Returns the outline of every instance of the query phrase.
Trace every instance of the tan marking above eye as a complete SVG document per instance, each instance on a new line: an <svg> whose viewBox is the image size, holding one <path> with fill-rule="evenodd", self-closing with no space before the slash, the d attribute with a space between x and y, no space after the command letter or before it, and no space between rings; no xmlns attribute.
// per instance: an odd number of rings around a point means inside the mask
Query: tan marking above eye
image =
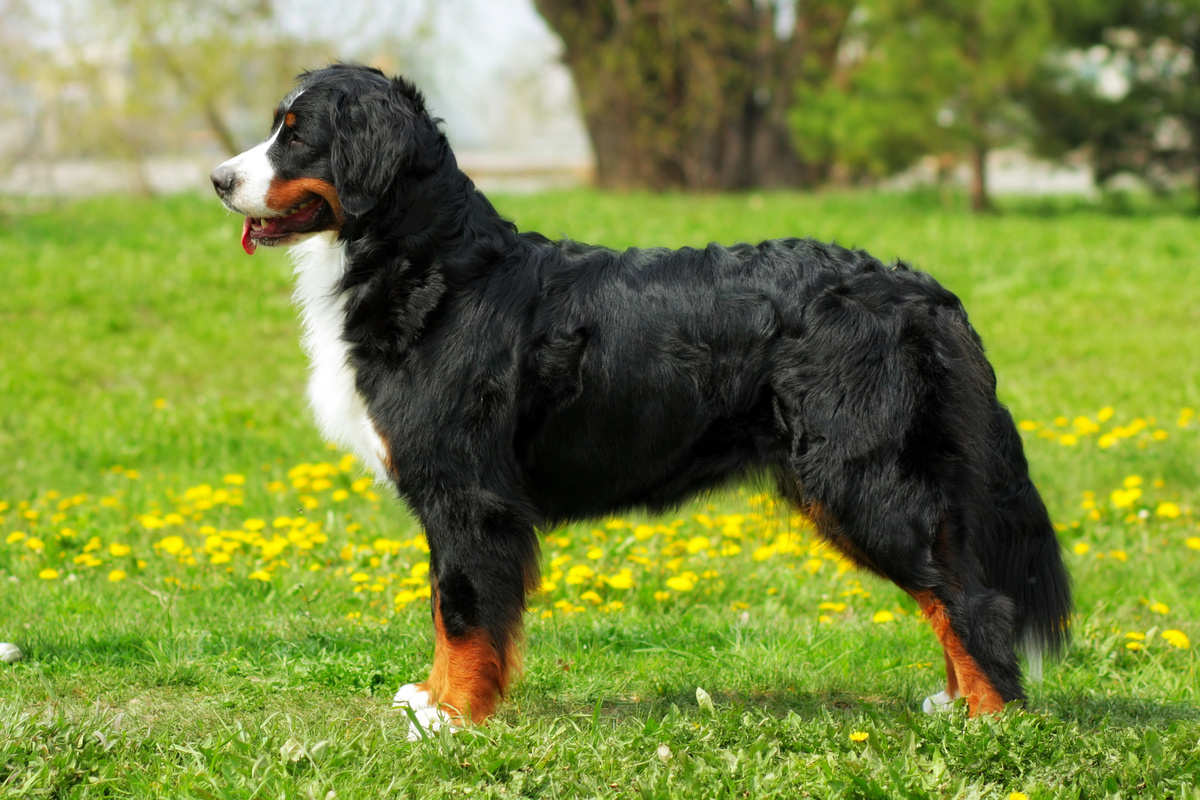
<svg viewBox="0 0 1200 800"><path fill-rule="evenodd" d="M295 126L297 120L295 112L288 112L284 118L284 125L289 128L291 128Z"/></svg>

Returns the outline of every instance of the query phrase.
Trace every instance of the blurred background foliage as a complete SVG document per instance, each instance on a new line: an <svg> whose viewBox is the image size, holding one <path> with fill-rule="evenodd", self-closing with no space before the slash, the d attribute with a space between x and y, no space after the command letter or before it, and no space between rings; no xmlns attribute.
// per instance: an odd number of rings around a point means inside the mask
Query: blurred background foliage
<svg viewBox="0 0 1200 800"><path fill-rule="evenodd" d="M475 52L498 40L506 19L535 20L550 48L532 45L537 36L521 34L543 60L526 67L526 91L508 91L505 108L482 127L499 128L524 105L546 103L583 124L598 186L700 191L876 183L923 163L939 179L962 174L975 210L990 208L989 154L1015 147L1034 157L1087 165L1100 185L1124 175L1157 193L1200 192L1200 87L1195 56L1200 39L1200 0L475 0L340 3L335 10L307 0L0 0L0 174L23 162L83 157L133 161L179 151L236 152L263 134L265 114L298 71L336 57L360 60L409 74L437 94L469 97L486 79ZM564 64L576 91L552 98L537 81ZM445 46L473 24L486 29L465 47ZM456 81L441 80L440 63L466 64Z"/></svg>

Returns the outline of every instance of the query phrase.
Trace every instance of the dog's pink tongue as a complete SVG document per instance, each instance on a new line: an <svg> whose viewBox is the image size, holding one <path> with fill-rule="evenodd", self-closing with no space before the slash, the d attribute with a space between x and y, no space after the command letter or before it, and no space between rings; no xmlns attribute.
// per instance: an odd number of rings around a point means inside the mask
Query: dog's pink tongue
<svg viewBox="0 0 1200 800"><path fill-rule="evenodd" d="M244 221L241 241L243 248L248 255L254 255L257 245L250 239L251 220L248 216Z"/></svg>

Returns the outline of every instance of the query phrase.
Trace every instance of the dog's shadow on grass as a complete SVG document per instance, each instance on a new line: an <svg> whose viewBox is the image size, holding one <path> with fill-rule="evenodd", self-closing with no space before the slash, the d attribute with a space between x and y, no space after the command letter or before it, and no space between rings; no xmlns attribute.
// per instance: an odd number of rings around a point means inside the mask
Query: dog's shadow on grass
<svg viewBox="0 0 1200 800"><path fill-rule="evenodd" d="M793 714L804 719L851 717L866 714L873 717L924 718L919 701L907 696L865 696L849 691L832 689L813 692L780 690L749 693L714 691L710 697L721 713L754 711L778 718ZM1143 697L1097 697L1068 693L1057 693L1031 700L1025 710L1032 715L1052 718L1087 729L1118 728L1163 728L1177 722L1200 722L1200 707L1178 702L1162 702ZM696 712L699 706L694 690L681 687L676 691L667 691L645 698L635 696L598 698L590 703L558 698L540 693L523 694L508 713L548 716L590 716L614 725L668 716L674 707L687 716Z"/></svg>
<svg viewBox="0 0 1200 800"><path fill-rule="evenodd" d="M1108 697L1090 696L1066 693L1057 693L1033 708L1090 729L1105 727L1138 728L1159 727L1176 722L1200 722L1200 707L1183 703L1158 701L1150 698L1133 696L1123 697Z"/></svg>
<svg viewBox="0 0 1200 800"><path fill-rule="evenodd" d="M715 691L709 696L718 714L722 716L752 712L780 718L793 714L803 719L814 719L822 717L856 716L862 713L902 714L906 712L919 712L919 705L898 697L865 697L849 692L834 690L815 692L779 690L748 693ZM501 707L501 715L511 714L513 720L527 716L552 717L592 717L612 725L643 722L649 719L661 719L674 713L673 709L686 716L697 713L699 706L695 688L687 689L681 687L676 691L667 691L644 697L634 695L599 697L591 701L556 697L539 693L521 693L510 706Z"/></svg>

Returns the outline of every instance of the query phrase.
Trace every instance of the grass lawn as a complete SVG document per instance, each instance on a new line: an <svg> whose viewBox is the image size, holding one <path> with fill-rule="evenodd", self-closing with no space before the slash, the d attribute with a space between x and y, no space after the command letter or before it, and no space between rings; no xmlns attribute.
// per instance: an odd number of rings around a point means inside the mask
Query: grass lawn
<svg viewBox="0 0 1200 800"><path fill-rule="evenodd" d="M524 228L617 246L698 244L799 235L835 240L925 268L962 296L998 371L1001 394L1022 424L1034 473L1058 524L1078 595L1074 646L1031 690L1028 706L995 719L967 720L964 709L926 717L919 702L943 682L940 650L911 600L890 586L852 570L811 536L810 527L756 486L733 487L662 518L635 515L547 532L543 546L544 591L531 599L525 673L491 725L409 744L406 719L387 707L399 684L424 676L432 660L424 540L407 511L345 456L324 446L308 416L287 258L269 251L248 259L238 246L239 223L209 198L107 199L0 214L0 465L0 641L17 643L27 658L0 668L0 797L752 797L1200 797L1200 419L1200 288L1193 251L1200 220L1169 214L1123 216L1029 205L981 219L905 196L771 194L696 198L572 193L497 198L497 206Z"/></svg>

